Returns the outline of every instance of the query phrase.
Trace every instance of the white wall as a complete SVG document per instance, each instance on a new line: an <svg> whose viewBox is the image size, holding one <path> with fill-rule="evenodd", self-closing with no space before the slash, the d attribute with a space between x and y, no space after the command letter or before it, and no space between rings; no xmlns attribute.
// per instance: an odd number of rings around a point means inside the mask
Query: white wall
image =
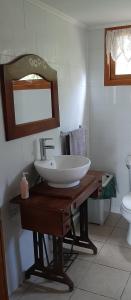
<svg viewBox="0 0 131 300"><path fill-rule="evenodd" d="M118 193L117 198L112 201L112 210L118 212L119 212L121 200L124 194L126 194L129 190L128 172L125 163L127 155L131 153L131 87L129 86L104 87L104 29L94 30L93 29L88 32L88 53L89 57L88 74L88 83L90 103L90 147L92 164L95 169L99 169L114 172L116 175L118 186Z"/></svg>
<svg viewBox="0 0 131 300"><path fill-rule="evenodd" d="M80 124L84 124L88 126L87 118L88 112L86 98L86 37L84 29L80 29L63 19L63 20L57 16L45 11L42 7L36 6L25 0L0 0L0 63L4 63L21 54L28 53L33 53L41 56L53 67L58 71L58 79L59 95L61 130L68 130L76 128ZM34 151L34 140L40 136L54 137L55 153L60 153L59 133L59 129L52 130L35 135L7 142L5 140L2 107L0 102L0 204L3 208L3 217L5 233L8 283L9 293L14 290L22 279L22 273L32 262L32 247L31 243L32 239L30 233L22 230L20 224L19 215L18 213L13 216L14 212L9 205L9 200L14 196L19 193L19 183L22 171L28 169L31 180L33 177L33 162L35 158Z"/></svg>

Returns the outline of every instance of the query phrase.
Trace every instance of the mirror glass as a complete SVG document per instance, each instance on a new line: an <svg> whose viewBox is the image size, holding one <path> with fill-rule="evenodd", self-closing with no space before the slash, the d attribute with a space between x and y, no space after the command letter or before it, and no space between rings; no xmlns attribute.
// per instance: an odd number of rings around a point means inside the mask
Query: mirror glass
<svg viewBox="0 0 131 300"><path fill-rule="evenodd" d="M14 99L15 119L15 121L16 125L20 124L27 123L39 120L47 119L52 117L51 97L51 93L49 89L41 90L43 89L39 89L37 90L17 90L13 91Z"/></svg>
<svg viewBox="0 0 131 300"><path fill-rule="evenodd" d="M20 79L20 81L23 80L21 81L25 80L30 81L34 80L43 79L42 77L36 74L30 74L26 76L25 76Z"/></svg>
<svg viewBox="0 0 131 300"><path fill-rule="evenodd" d="M41 85L43 78L40 76L36 74L30 74L26 76L17 81L14 81L13 88L14 111L15 113L15 121L16 125L27 123L40 120L52 118L52 113L51 92L50 88L44 87L44 89L43 90L43 85ZM33 89L31 88L33 83L35 84Z"/></svg>

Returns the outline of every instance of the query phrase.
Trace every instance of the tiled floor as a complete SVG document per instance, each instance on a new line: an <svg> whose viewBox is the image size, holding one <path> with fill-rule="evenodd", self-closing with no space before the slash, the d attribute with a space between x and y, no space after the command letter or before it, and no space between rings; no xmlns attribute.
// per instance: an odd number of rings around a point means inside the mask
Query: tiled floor
<svg viewBox="0 0 131 300"><path fill-rule="evenodd" d="M94 241L98 249L98 253L95 257L88 251L83 249L79 252L79 256L67 272L74 282L75 288L73 292L69 294L67 286L58 283L36 278L31 278L30 281L24 283L12 296L10 300L76 300L107 300L112 299L131 300L131 247L127 244L126 239L128 224L120 215L115 214L111 214L103 226L95 225L89 225L90 238Z"/></svg>

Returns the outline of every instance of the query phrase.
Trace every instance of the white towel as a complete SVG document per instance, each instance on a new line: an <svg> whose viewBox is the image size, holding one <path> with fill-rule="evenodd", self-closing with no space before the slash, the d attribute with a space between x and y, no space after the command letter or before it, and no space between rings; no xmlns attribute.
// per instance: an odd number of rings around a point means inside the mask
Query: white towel
<svg viewBox="0 0 131 300"><path fill-rule="evenodd" d="M86 139L85 130L84 128L80 128L75 130L74 130L70 132L69 133L69 139L70 151L70 155L80 155L85 156L86 154Z"/></svg>

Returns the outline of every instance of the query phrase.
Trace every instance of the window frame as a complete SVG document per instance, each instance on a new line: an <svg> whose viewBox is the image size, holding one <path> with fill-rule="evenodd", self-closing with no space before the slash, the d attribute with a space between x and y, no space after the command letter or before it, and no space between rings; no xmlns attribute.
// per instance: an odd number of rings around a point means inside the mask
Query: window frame
<svg viewBox="0 0 131 300"><path fill-rule="evenodd" d="M131 74L121 75L116 75L115 72L115 63L111 57L111 54L109 58L109 63L107 62L106 47L106 35L107 31L117 30L120 29L131 28L131 25L127 25L125 26L121 26L115 27L105 28L104 48L104 85L107 86L125 85L131 85Z"/></svg>

